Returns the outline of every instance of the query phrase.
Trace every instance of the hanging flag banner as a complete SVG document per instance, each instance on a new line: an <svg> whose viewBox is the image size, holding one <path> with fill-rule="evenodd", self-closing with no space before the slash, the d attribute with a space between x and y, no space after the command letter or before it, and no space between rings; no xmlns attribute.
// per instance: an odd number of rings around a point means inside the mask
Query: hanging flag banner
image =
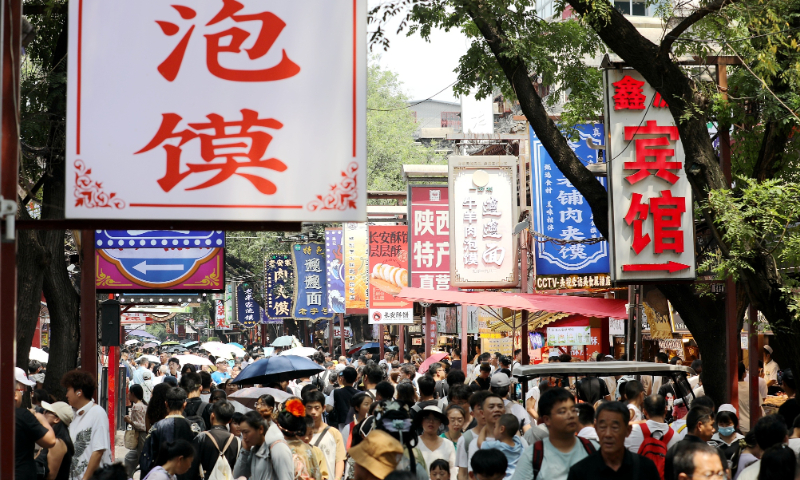
<svg viewBox="0 0 800 480"><path fill-rule="evenodd" d="M342 242L342 228L325 228L325 241L326 253L325 258L326 264L327 298L327 307L331 313L345 313L345 296L344 276L345 272L344 259L344 250Z"/></svg>
<svg viewBox="0 0 800 480"><path fill-rule="evenodd" d="M597 229L589 204L557 167L531 128L530 135L532 169L531 174L533 225L534 230L548 236L568 241L583 240L603 237ZM535 242L536 275L577 275L609 273L608 242L601 242L592 244L578 243L559 245L549 242ZM602 146L604 137L603 124L582 124L576 126L579 136L577 141L568 140L569 145L584 165L598 163L601 151L590 148L586 141ZM605 179L599 176L598 181L605 186Z"/></svg>
<svg viewBox="0 0 800 480"><path fill-rule="evenodd" d="M413 302L395 297L402 288L409 286L408 257L408 228L403 225L371 225L369 229L369 269L370 273L369 286L369 324L408 324L413 323Z"/></svg>
<svg viewBox="0 0 800 480"><path fill-rule="evenodd" d="M305 320L316 321L322 319L332 319L333 313L328 309L326 301L327 295L325 248L323 243L308 243L304 244L294 244L292 250L294 270L294 315L295 320Z"/></svg>
<svg viewBox="0 0 800 480"><path fill-rule="evenodd" d="M516 286L518 282L517 247L517 237L512 233L517 221L517 157L507 156L450 156L449 161L449 192L451 251L450 258L451 286L474 288L478 287L499 288Z"/></svg>
<svg viewBox="0 0 800 480"><path fill-rule="evenodd" d="M369 306L369 278L368 265L369 259L368 228L366 223L344 223L343 228L343 235L345 270L344 282L345 288L345 300L346 312L352 314L367 314Z"/></svg>
<svg viewBox="0 0 800 480"><path fill-rule="evenodd" d="M684 169L685 154L677 125L666 103L636 70L604 70L606 116L609 141L607 152L609 163L610 244L612 253L611 280L624 282L695 279L696 275L692 190Z"/></svg>
<svg viewBox="0 0 800 480"><path fill-rule="evenodd" d="M458 290L450 285L450 231L448 195L448 189L445 185L441 187L411 187L410 220L408 227L411 247L411 255L408 267L411 274L411 287L435 290Z"/></svg>
<svg viewBox="0 0 800 480"><path fill-rule="evenodd" d="M96 230L95 235L95 248L106 248L114 247L125 248L134 248L201 247L225 247L225 231L180 231L158 230Z"/></svg>
<svg viewBox="0 0 800 480"><path fill-rule="evenodd" d="M226 304L225 300L215 300L215 316L214 329L221 330L227 330L231 329L231 325L227 320L225 304Z"/></svg>
<svg viewBox="0 0 800 480"><path fill-rule="evenodd" d="M113 2L98 0L69 2L69 45L67 85L66 218L273 221L366 221L366 144L367 0L197 0ZM307 112L312 110L329 124L308 143Z"/></svg>
<svg viewBox="0 0 800 480"><path fill-rule="evenodd" d="M292 308L293 296L292 291L294 280L294 275L293 262L291 254L268 254L265 260L265 272L266 314L267 318L282 320L292 317Z"/></svg>
<svg viewBox="0 0 800 480"><path fill-rule="evenodd" d="M251 328L260 323L259 305L256 302L253 296L253 286L250 284L242 284L237 287L237 316L239 324L246 328Z"/></svg>

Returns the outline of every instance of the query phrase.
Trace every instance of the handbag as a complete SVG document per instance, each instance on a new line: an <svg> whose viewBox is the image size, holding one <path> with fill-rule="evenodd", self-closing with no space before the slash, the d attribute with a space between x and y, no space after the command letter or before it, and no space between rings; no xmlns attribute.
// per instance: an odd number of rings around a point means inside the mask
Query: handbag
<svg viewBox="0 0 800 480"><path fill-rule="evenodd" d="M135 450L138 448L139 436L139 432L133 429L125 430L124 439L124 446L129 450Z"/></svg>

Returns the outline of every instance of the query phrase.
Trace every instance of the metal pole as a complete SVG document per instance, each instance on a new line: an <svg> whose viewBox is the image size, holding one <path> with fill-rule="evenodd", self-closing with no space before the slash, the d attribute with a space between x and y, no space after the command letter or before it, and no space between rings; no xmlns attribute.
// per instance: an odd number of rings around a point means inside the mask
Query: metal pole
<svg viewBox="0 0 800 480"><path fill-rule="evenodd" d="M399 363L402 364L404 363L403 355L405 351L405 325L398 325L397 355L396 355Z"/></svg>
<svg viewBox="0 0 800 480"><path fill-rule="evenodd" d="M635 361L642 361L642 332L643 310L640 300L641 286L636 286L634 292L635 292L636 318L636 340Z"/></svg>
<svg viewBox="0 0 800 480"><path fill-rule="evenodd" d="M115 448L116 428L117 388L117 368L119 363L117 358L120 347L112 346L108 348L107 364L108 400L107 411L111 442L110 443L111 455L112 463L115 459Z"/></svg>
<svg viewBox="0 0 800 480"><path fill-rule="evenodd" d="M98 362L97 345L96 289L95 280L95 263L94 230L81 230L81 249L82 255L81 280L81 338L80 342L81 350L81 368L95 376L97 375L97 366Z"/></svg>
<svg viewBox="0 0 800 480"><path fill-rule="evenodd" d="M430 305L425 307L426 331L425 347L426 359L430 357L434 340L435 340L435 335L432 330L431 309Z"/></svg>
<svg viewBox="0 0 800 480"><path fill-rule="evenodd" d="M524 294L528 293L528 235L529 231L527 229L520 233L521 265L520 292ZM521 321L522 322L520 336L520 347L522 351L522 364L527 366L530 362L529 354L528 323L528 311L522 310ZM519 185L519 201L520 209L527 209L527 174L524 157L520 154L519 161L519 173L518 177ZM512 356L513 354L513 342L512 344Z"/></svg>
<svg viewBox="0 0 800 480"><path fill-rule="evenodd" d="M626 360L631 361L631 351L633 350L636 327L635 320L635 303L634 298L635 294L633 285L628 285L628 307L629 305L628 316L627 341L626 352Z"/></svg>
<svg viewBox="0 0 800 480"><path fill-rule="evenodd" d="M759 381L758 369L759 354L760 352L758 344L758 333L756 328L757 314L757 310L750 304L749 311L748 348L749 356L749 396L750 418L750 431L754 428L756 422L761 416L760 399L760 395L758 387Z"/></svg>
<svg viewBox="0 0 800 480"><path fill-rule="evenodd" d="M465 375L467 374L468 356L468 340L469 336L468 331L468 308L466 305L462 305L462 324L461 347L461 366L462 370Z"/></svg>
<svg viewBox="0 0 800 480"><path fill-rule="evenodd" d="M0 314L3 319L0 338L0 420L3 426L3 433L0 437L0 478L11 479L15 474L15 453L14 449L15 433L15 389L14 370L16 358L16 296L17 292L16 239L0 245ZM20 63L21 49L20 41L22 0L9 0L2 3L2 140L0 151L2 162L0 169L0 193L4 199L14 201L17 197L19 142Z"/></svg>

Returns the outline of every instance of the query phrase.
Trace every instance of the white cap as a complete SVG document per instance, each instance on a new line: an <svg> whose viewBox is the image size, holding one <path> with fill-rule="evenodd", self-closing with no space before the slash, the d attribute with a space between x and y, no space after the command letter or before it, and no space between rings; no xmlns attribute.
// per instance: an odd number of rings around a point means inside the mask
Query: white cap
<svg viewBox="0 0 800 480"><path fill-rule="evenodd" d="M773 352L773 348L771 346L767 345L765 345L764 348L771 356Z"/></svg>
<svg viewBox="0 0 800 480"><path fill-rule="evenodd" d="M24 371L20 367L15 367L15 380L20 383L32 387L36 385L36 382L28 379Z"/></svg>
<svg viewBox="0 0 800 480"><path fill-rule="evenodd" d="M724 412L724 411L733 413L734 415L738 415L735 407L731 404L724 404L719 406L718 412Z"/></svg>

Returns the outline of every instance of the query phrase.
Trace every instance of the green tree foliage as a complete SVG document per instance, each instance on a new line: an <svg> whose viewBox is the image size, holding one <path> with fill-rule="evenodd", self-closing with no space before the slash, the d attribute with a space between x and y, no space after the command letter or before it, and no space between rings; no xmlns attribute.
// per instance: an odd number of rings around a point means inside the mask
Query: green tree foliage
<svg viewBox="0 0 800 480"><path fill-rule="evenodd" d="M434 157L432 149L414 142L413 136L417 127L413 115L408 108L408 99L402 90L402 84L396 74L381 67L373 57L368 70L367 99L367 146L368 190L387 191L396 190L404 190L405 186L402 176L402 164L439 163L445 159Z"/></svg>

